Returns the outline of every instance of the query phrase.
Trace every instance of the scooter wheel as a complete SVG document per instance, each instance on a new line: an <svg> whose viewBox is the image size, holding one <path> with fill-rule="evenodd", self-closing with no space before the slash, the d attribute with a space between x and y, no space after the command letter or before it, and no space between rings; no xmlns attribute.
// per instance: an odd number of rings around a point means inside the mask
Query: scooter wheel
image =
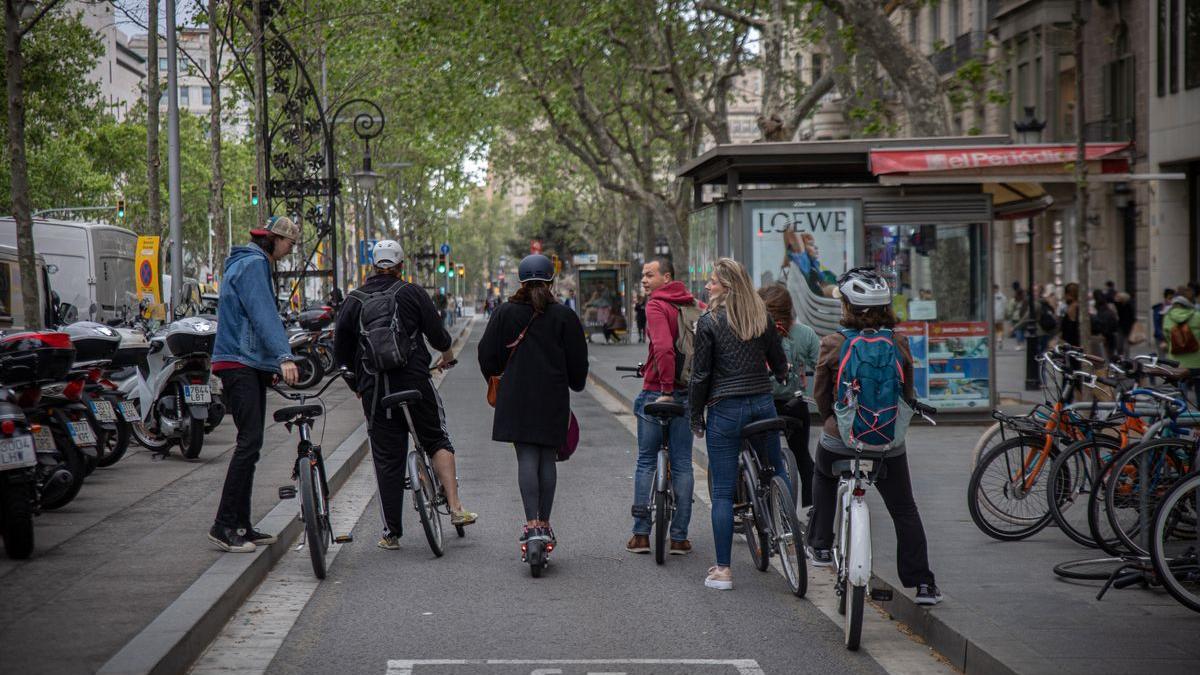
<svg viewBox="0 0 1200 675"><path fill-rule="evenodd" d="M546 552L544 542L538 541L532 541L528 543L525 557L530 567L531 576L539 579L546 564Z"/></svg>

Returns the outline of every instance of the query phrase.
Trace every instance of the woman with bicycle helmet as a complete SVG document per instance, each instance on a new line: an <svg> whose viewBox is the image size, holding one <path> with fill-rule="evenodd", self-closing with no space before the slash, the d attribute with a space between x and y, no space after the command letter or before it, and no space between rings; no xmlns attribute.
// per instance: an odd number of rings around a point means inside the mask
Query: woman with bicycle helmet
<svg viewBox="0 0 1200 675"><path fill-rule="evenodd" d="M825 336L821 341L814 386L814 396L823 425L814 463L813 506L808 537L813 566L828 566L832 564L833 525L838 478L831 469L834 462L855 455L856 451L842 438L834 410L838 387L838 373L842 360L843 346L847 339L844 331ZM927 543L922 521L913 497L905 447L902 443L884 454L875 485L893 520L898 544L897 561L900 580L906 588L917 587L916 603L926 605L938 604L942 598L928 564ZM912 356L906 339L891 332L896 323L892 302L892 291L886 280L873 268L862 267L849 270L839 278L836 293L842 300L842 326L849 331L870 332L893 339L901 362L902 394L906 400L914 400Z"/></svg>
<svg viewBox="0 0 1200 675"><path fill-rule="evenodd" d="M501 376L496 397L492 440L515 444L518 465L518 479L526 520L520 539L522 543L530 536L540 536L555 541L549 520L556 486L557 449L566 441L570 416L570 391L583 391L588 371L587 347L582 325L574 312L558 302L552 290L555 272L553 263L543 255L524 257L519 266L520 289L493 313L479 344L478 357L483 377Z"/></svg>
<svg viewBox="0 0 1200 675"><path fill-rule="evenodd" d="M730 566L733 530L733 501L738 473L738 460L742 444L741 431L747 424L777 417L772 395L771 375L779 382L787 376L788 366L774 323L743 266L730 258L721 258L715 264L707 285L709 309L697 322L689 391L692 430L698 438L707 435L708 466L712 482L712 522L716 551L715 565L708 570L705 586L720 590L731 590L733 585ZM777 472L787 480L778 433L768 433L752 439L758 450L764 452Z"/></svg>

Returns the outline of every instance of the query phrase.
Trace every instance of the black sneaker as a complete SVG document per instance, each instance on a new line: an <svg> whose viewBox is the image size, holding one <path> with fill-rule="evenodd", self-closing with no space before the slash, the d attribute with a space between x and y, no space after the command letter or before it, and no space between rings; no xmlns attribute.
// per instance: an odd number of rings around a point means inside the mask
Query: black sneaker
<svg viewBox="0 0 1200 675"><path fill-rule="evenodd" d="M938 604L942 601L943 597L936 584L919 584L915 600L918 605L923 605L930 606Z"/></svg>
<svg viewBox="0 0 1200 675"><path fill-rule="evenodd" d="M246 539L246 530L238 528L236 529L214 524L208 535L208 540L220 549L227 552L244 553L254 552L257 548L254 543Z"/></svg>
<svg viewBox="0 0 1200 675"><path fill-rule="evenodd" d="M827 567L831 566L833 562L832 553L831 549L820 549L808 548L808 556L811 562L814 567Z"/></svg>
<svg viewBox="0 0 1200 675"><path fill-rule="evenodd" d="M276 543L277 536L257 531L252 528L246 528L244 537L247 541L259 546Z"/></svg>

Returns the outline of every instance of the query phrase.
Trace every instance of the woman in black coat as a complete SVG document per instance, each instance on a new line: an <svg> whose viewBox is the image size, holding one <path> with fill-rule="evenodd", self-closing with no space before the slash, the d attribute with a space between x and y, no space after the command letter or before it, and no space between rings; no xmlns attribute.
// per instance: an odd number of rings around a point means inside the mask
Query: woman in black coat
<svg viewBox="0 0 1200 675"><path fill-rule="evenodd" d="M481 339L477 354L484 378L502 375L496 400L492 438L497 441L513 443L517 452L519 485L527 521L521 540L533 535L542 535L554 540L549 521L555 491L557 450L566 440L570 414L569 390L583 391L588 371L587 347L582 325L574 312L557 302L551 290L554 274L553 264L546 256L532 255L523 259L518 269L522 287L494 312Z"/></svg>

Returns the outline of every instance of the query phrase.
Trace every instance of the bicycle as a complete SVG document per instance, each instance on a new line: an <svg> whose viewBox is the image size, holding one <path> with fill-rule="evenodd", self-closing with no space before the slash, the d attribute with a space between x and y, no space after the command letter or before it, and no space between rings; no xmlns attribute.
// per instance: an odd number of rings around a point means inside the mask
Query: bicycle
<svg viewBox="0 0 1200 675"><path fill-rule="evenodd" d="M832 471L839 476L837 502L833 530L835 539L832 549L836 577L835 590L838 596L838 612L844 616L844 635L846 648L853 651L859 649L867 588L872 574L872 550L869 508L866 499L867 488L884 476L879 473L883 454L860 452L852 458L833 462ZM910 404L914 412L931 424L937 425L931 416L938 412L935 408L914 400ZM882 589L871 589L872 600L881 601L891 600L892 592Z"/></svg>
<svg viewBox="0 0 1200 675"><path fill-rule="evenodd" d="M1200 515L1200 472L1194 471L1177 483L1164 495L1154 518L1150 550L1151 563L1158 579L1166 590L1179 602L1193 611L1200 612L1200 530L1197 526Z"/></svg>
<svg viewBox="0 0 1200 675"><path fill-rule="evenodd" d="M304 526L304 539L300 546L307 546L315 576L323 580L327 574L326 554L330 543L350 543L353 539L351 534L333 536L330 518L330 493L321 445L311 442L311 430L315 419L324 413L324 405L306 403L311 399L318 399L340 377L333 377L315 394L290 393L272 385L273 390L283 397L299 403L275 411L273 417L276 422L284 424L289 433L296 427L300 438L297 448L297 458L292 470L292 479L297 485L283 486L278 489L279 499L293 499L299 494L301 499L300 516Z"/></svg>

